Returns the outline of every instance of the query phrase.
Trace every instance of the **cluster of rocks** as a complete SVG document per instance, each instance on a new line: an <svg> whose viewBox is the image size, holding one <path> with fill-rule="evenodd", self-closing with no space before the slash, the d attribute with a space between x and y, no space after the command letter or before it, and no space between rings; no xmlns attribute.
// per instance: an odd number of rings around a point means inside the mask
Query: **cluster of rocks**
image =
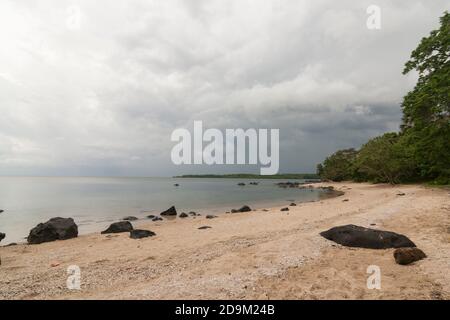
<svg viewBox="0 0 450 320"><path fill-rule="evenodd" d="M256 182L251 182L248 184L253 185L257 185L260 183Z"/></svg>
<svg viewBox="0 0 450 320"><path fill-rule="evenodd" d="M405 265L422 259L426 257L425 253L421 250L417 248L415 244L407 237L403 235L394 232L372 229L354 225L346 225L342 226L334 227L326 231L320 233L320 235L327 239L335 242L341 245L351 247L356 247L372 249L382 249L395 248L394 255L395 260L398 264Z"/></svg>
<svg viewBox="0 0 450 320"><path fill-rule="evenodd" d="M289 182L282 182L276 183L276 185L282 188L297 188L303 183L297 182L291 182L287 181Z"/></svg>
<svg viewBox="0 0 450 320"><path fill-rule="evenodd" d="M138 239L153 236L157 235L156 234L150 230L134 229L132 225L129 221L119 221L121 222L116 222L111 224L107 229L101 232L101 234L119 233L128 232L130 233L130 238L134 239Z"/></svg>

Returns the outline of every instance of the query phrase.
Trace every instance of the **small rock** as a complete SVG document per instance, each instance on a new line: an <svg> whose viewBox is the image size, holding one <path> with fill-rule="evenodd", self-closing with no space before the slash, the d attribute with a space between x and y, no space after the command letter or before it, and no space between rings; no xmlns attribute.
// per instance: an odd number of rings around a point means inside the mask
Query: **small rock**
<svg viewBox="0 0 450 320"><path fill-rule="evenodd" d="M202 226L197 229L202 230L211 228L213 227L207 226Z"/></svg>
<svg viewBox="0 0 450 320"><path fill-rule="evenodd" d="M170 208L160 213L161 216L176 216L177 214L177 212L174 206L171 206Z"/></svg>
<svg viewBox="0 0 450 320"><path fill-rule="evenodd" d="M162 221L163 219L163 218L156 216L151 220L154 221Z"/></svg>
<svg viewBox="0 0 450 320"><path fill-rule="evenodd" d="M396 194L398 195L396 196L403 196L406 194L402 192L400 192Z"/></svg>
<svg viewBox="0 0 450 320"><path fill-rule="evenodd" d="M239 183L236 185L241 186L245 186L245 183Z"/></svg>
<svg viewBox="0 0 450 320"><path fill-rule="evenodd" d="M0 208L0 213L3 213L4 211L5 210L1 210Z"/></svg>
<svg viewBox="0 0 450 320"><path fill-rule="evenodd" d="M121 220L129 221L133 221L138 220L138 218L134 216L129 216L125 217Z"/></svg>
<svg viewBox="0 0 450 320"><path fill-rule="evenodd" d="M173 185L176 187L178 187L180 185L177 183Z"/></svg>
<svg viewBox="0 0 450 320"><path fill-rule="evenodd" d="M1 233L0 231L0 243L6 236L6 234L5 233Z"/></svg>
<svg viewBox="0 0 450 320"><path fill-rule="evenodd" d="M290 206L296 206L296 203L291 203Z"/></svg>
<svg viewBox="0 0 450 320"><path fill-rule="evenodd" d="M282 207L280 211L289 211L289 208L287 207L283 208Z"/></svg>
<svg viewBox="0 0 450 320"><path fill-rule="evenodd" d="M189 215L184 212L182 212L179 216L180 218L184 218L189 217L187 216Z"/></svg>
<svg viewBox="0 0 450 320"><path fill-rule="evenodd" d="M421 250L415 247L408 247L406 248L399 248L395 250L393 254L395 259L396 263L402 265L407 265L416 261L426 258L426 254Z"/></svg>
<svg viewBox="0 0 450 320"><path fill-rule="evenodd" d="M134 229L133 228L132 224L128 221L119 221L121 222L116 222L111 224L107 229L101 232L101 234L115 233L128 232L129 232Z"/></svg>
<svg viewBox="0 0 450 320"><path fill-rule="evenodd" d="M206 215L206 219L212 219L217 217L218 216L212 215Z"/></svg>
<svg viewBox="0 0 450 320"><path fill-rule="evenodd" d="M249 206L245 205L239 209L233 209L232 208L231 213L244 212L248 212L252 210Z"/></svg>
<svg viewBox="0 0 450 320"><path fill-rule="evenodd" d="M348 199L343 199L342 202L348 202L350 200Z"/></svg>
<svg viewBox="0 0 450 320"><path fill-rule="evenodd" d="M157 234L153 232L148 230L135 229L130 232L130 238L134 239L138 239L148 237L154 236Z"/></svg>
<svg viewBox="0 0 450 320"><path fill-rule="evenodd" d="M155 218L155 215L151 214L152 215L148 215L147 218L151 219Z"/></svg>

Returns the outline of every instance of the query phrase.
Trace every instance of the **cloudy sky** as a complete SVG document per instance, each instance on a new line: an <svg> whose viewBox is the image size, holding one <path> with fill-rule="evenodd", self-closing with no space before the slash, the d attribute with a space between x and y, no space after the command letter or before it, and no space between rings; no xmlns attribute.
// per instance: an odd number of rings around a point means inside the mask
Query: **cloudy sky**
<svg viewBox="0 0 450 320"><path fill-rule="evenodd" d="M0 5L0 175L126 175L167 176L184 173L256 171L257 167L213 166L176 166L171 163L170 152L174 144L170 139L171 131L181 127L191 128L194 120L201 120L208 128L280 128L280 172L311 172L325 156L341 148L358 147L369 138L384 132L397 130L401 116L399 105L404 94L414 86L416 75L401 75L404 63L421 38L438 26L438 19L450 6L449 0L349 1L332 1L192 0L125 1L1 0ZM366 8L372 4L381 7L381 30L368 30Z"/></svg>

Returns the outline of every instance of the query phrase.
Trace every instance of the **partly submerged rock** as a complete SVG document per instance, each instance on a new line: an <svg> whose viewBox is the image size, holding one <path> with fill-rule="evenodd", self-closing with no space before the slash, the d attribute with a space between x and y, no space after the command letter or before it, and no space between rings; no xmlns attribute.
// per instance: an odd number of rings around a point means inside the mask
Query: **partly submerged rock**
<svg viewBox="0 0 450 320"><path fill-rule="evenodd" d="M236 184L239 186L245 186L245 183L241 183L243 182Z"/></svg>
<svg viewBox="0 0 450 320"><path fill-rule="evenodd" d="M239 209L233 209L232 208L231 213L244 212L248 212L252 210L249 206L245 205Z"/></svg>
<svg viewBox="0 0 450 320"><path fill-rule="evenodd" d="M101 234L115 233L128 232L132 231L134 229L133 228L132 224L128 221L119 221L121 222L116 222L111 224L107 229L101 232Z"/></svg>
<svg viewBox="0 0 450 320"><path fill-rule="evenodd" d="M6 234L5 233L1 233L0 231L0 243L6 236Z"/></svg>
<svg viewBox="0 0 450 320"><path fill-rule="evenodd" d="M154 236L157 234L149 230L146 230L136 229L131 231L130 232L130 238L134 239L138 239L147 237Z"/></svg>
<svg viewBox="0 0 450 320"><path fill-rule="evenodd" d="M160 213L161 216L176 216L177 214L177 212L174 206L171 206L170 208Z"/></svg>
<svg viewBox="0 0 450 320"><path fill-rule="evenodd" d="M38 224L35 228L31 229L27 240L29 244L38 244L58 240L64 240L77 237L78 235L78 228L73 219L71 218L66 218L56 217L47 221L47 222Z"/></svg>
<svg viewBox="0 0 450 320"><path fill-rule="evenodd" d="M416 261L426 258L426 254L421 250L415 247L407 247L405 248L399 248L395 250L393 254L395 259L396 263L402 265L407 265Z"/></svg>
<svg viewBox="0 0 450 320"><path fill-rule="evenodd" d="M151 219L155 218L155 215L151 214L152 215L148 215L147 218Z"/></svg>
<svg viewBox="0 0 450 320"><path fill-rule="evenodd" d="M354 225L345 225L343 226L334 227L326 231L320 233L320 235L327 239L342 245L352 247L357 247L377 249L408 247L415 247L415 244L410 239L403 235L388 231L377 230Z"/></svg>
<svg viewBox="0 0 450 320"><path fill-rule="evenodd" d="M129 221L133 221L138 220L138 218L134 216L129 216L125 217L121 220Z"/></svg>

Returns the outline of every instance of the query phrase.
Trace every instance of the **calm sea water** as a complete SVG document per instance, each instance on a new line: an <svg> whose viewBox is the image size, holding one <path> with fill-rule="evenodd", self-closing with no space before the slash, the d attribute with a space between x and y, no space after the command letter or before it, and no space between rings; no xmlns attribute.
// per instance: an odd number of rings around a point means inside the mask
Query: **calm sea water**
<svg viewBox="0 0 450 320"><path fill-rule="evenodd" d="M129 215L144 219L148 214L157 214L174 204L178 212L189 211L219 214L247 204L253 208L260 208L279 205L286 205L293 201L302 202L316 200L324 196L321 191L305 189L280 188L274 184L284 180L258 180L258 186L247 185L251 180L242 179L164 178L129 178L53 177L0 177L0 209L6 210L0 216L0 232L6 233L6 237L1 243L23 242L32 227L53 217L72 217L78 225L80 234L102 230L111 223ZM237 182L245 182L246 186L238 186ZM175 187L175 182L181 186Z"/></svg>

